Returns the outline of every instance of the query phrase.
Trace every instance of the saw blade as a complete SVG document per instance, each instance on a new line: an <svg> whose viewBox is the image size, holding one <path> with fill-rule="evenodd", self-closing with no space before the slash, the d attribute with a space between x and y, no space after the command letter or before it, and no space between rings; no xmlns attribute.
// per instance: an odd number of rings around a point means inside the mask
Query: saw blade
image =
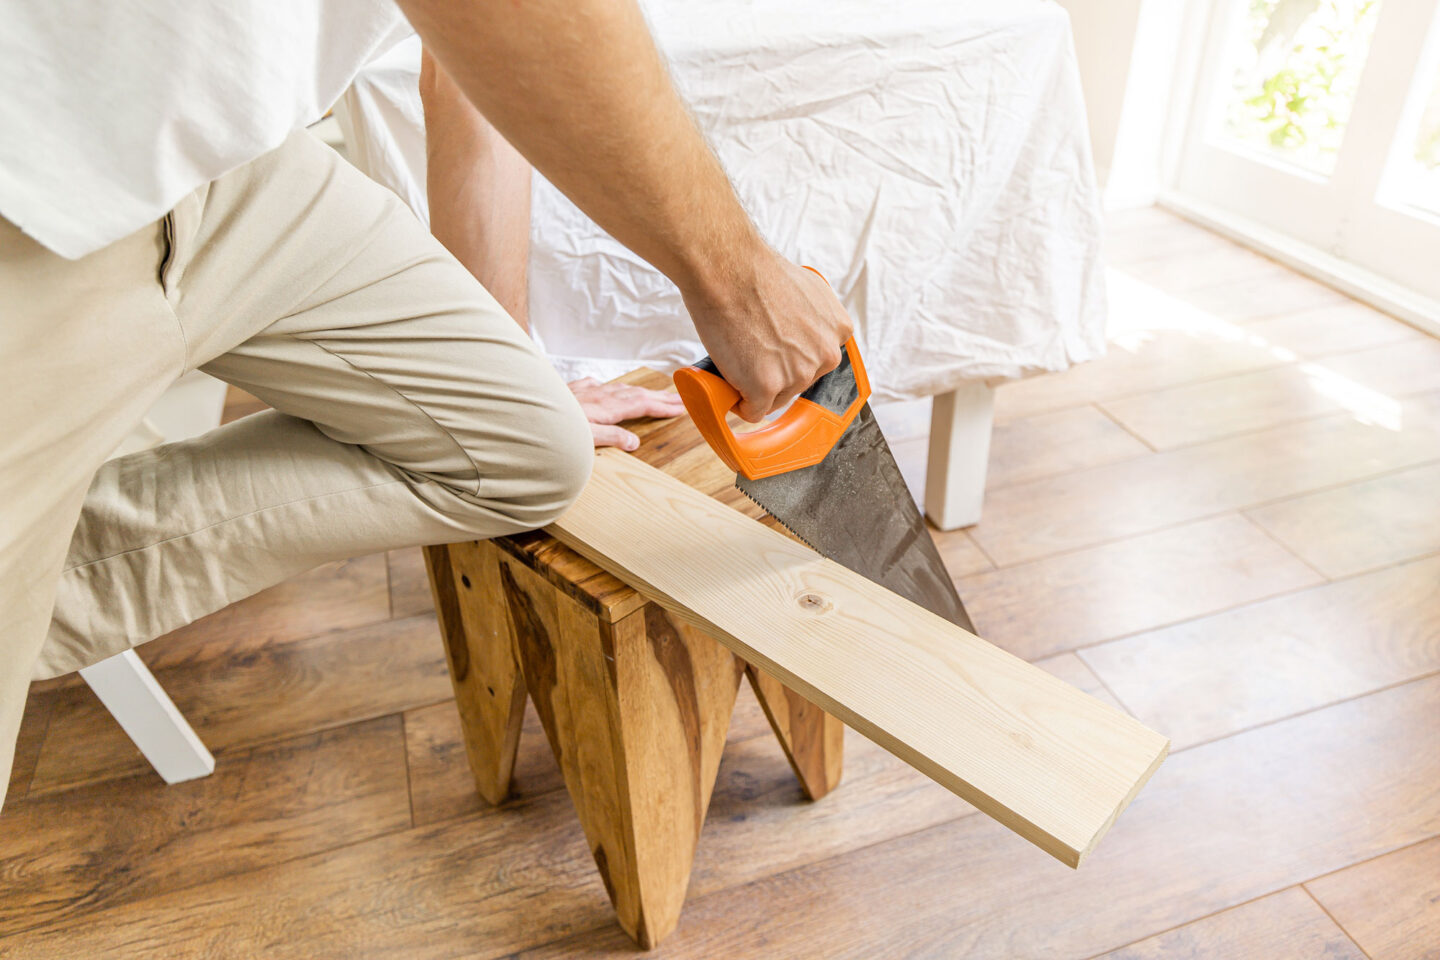
<svg viewBox="0 0 1440 960"><path fill-rule="evenodd" d="M737 475L736 486L810 547L826 557L920 605L973 633L974 629L919 510L906 485L877 421L867 402L824 461L813 466L756 480Z"/></svg>

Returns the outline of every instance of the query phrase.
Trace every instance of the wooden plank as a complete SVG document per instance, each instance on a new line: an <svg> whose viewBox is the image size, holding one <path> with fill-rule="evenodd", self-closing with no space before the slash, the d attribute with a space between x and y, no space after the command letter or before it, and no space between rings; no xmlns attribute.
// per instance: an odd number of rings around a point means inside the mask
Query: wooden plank
<svg viewBox="0 0 1440 960"><path fill-rule="evenodd" d="M1366 956L1300 887L1289 889L1202 919L1107 954L1095 960L1210 960L1214 958L1263 958L1267 960L1366 960Z"/></svg>
<svg viewBox="0 0 1440 960"><path fill-rule="evenodd" d="M1322 578L1243 516L1229 514L1116 542L1048 557L963 578L957 585L978 630L988 640L1027 660L1207 614L1322 582Z"/></svg>
<svg viewBox="0 0 1440 960"><path fill-rule="evenodd" d="M1433 960L1440 952L1440 839L1432 839L1320 878L1305 884L1316 898L1374 960Z"/></svg>
<svg viewBox="0 0 1440 960"><path fill-rule="evenodd" d="M1070 866L1078 866L1166 755L1168 740L1121 713L767 528L751 522L662 473L619 452L601 452L585 494L548 531L796 690Z"/></svg>
<svg viewBox="0 0 1440 960"><path fill-rule="evenodd" d="M1169 732L1178 748L1217 737L1440 670L1440 558L1429 559L1267 600L1228 612L1090 647L1079 654L1138 718Z"/></svg>

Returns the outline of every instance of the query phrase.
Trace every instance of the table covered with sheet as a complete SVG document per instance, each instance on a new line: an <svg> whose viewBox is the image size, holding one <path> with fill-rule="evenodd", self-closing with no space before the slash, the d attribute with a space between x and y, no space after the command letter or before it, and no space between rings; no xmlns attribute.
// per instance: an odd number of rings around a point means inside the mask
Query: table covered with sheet
<svg viewBox="0 0 1440 960"><path fill-rule="evenodd" d="M1104 317L1100 210L1068 17L1050 0L925 0L901 5L810 0L775 2L651 0L647 12L681 91L764 236L789 258L817 267L830 280L855 319L878 398L907 399L948 392L962 381L1061 369L1102 352ZM534 332L566 377L609 378L642 363L668 370L704 353L674 285L605 233L539 176L533 194L530 312ZM419 47L411 41L360 77L346 99L347 133L358 142L357 161L414 205L424 192L415 73Z"/></svg>

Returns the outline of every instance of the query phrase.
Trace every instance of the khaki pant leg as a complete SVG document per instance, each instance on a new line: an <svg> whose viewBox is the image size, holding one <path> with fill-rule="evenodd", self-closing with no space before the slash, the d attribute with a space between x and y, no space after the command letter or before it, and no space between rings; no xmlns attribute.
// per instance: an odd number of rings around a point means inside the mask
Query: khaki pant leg
<svg viewBox="0 0 1440 960"><path fill-rule="evenodd" d="M158 280L166 249L164 225L159 222L78 261L66 260L42 247L0 219L0 803L6 791L19 724L33 668L50 624L56 585L88 485L100 465L183 369L184 343L178 322Z"/></svg>
<svg viewBox="0 0 1440 960"><path fill-rule="evenodd" d="M574 398L525 334L391 193L368 180L303 132L277 150L215 182L175 209L175 251L166 280L187 341L187 367L197 367L252 392L278 410L247 418L190 441L132 455L104 465L89 492L66 564L38 677L67 672L164 633L321 562L399 547L513 533L546 524L578 495L593 462L588 428Z"/></svg>

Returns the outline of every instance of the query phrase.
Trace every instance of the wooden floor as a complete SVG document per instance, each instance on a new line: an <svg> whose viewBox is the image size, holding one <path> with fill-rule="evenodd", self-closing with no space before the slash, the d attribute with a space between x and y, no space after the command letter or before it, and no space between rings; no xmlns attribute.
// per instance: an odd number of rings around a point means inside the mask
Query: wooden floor
<svg viewBox="0 0 1440 960"><path fill-rule="evenodd" d="M1072 873L852 732L843 785L823 802L806 804L756 704L743 692L679 929L658 956L709 958L1384 958L1440 958L1440 342L1170 216L1145 210L1111 226L1113 349L1104 361L1001 388L985 520L940 542L983 636L1122 706L1174 739L1175 752L1081 871ZM531 958L629 954L534 716L522 740L515 800L492 810L473 795L419 554L410 550L330 565L228 609L140 651L218 758L212 778L164 787L85 688L71 680L37 686L29 703L8 805L0 817L0 957ZM921 440L899 440L903 458L923 454Z"/></svg>

